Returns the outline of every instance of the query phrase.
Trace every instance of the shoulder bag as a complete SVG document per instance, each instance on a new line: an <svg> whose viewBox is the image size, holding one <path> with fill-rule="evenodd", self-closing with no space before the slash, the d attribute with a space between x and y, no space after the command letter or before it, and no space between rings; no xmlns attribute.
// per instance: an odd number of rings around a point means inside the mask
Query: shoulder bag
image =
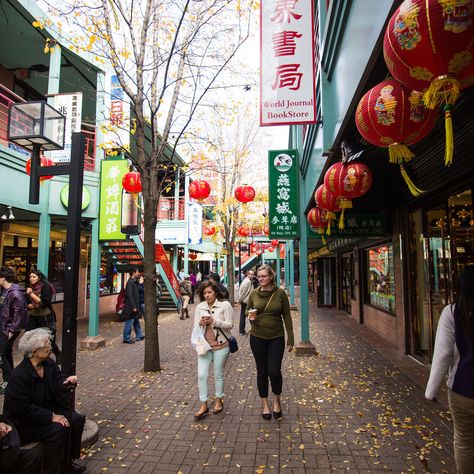
<svg viewBox="0 0 474 474"><path fill-rule="evenodd" d="M234 353L238 351L238 344L236 338L233 336L227 337L225 333L219 328L216 329L221 332L221 333L225 338L229 344L230 353Z"/></svg>

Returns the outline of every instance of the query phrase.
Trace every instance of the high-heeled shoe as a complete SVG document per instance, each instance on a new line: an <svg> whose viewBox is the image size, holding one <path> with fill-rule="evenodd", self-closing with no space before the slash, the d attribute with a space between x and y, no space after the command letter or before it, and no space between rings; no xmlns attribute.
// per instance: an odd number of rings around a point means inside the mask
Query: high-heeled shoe
<svg viewBox="0 0 474 474"><path fill-rule="evenodd" d="M281 410L277 412L275 411L273 411L273 416L275 420L278 420L282 418L282 412Z"/></svg>
<svg viewBox="0 0 474 474"><path fill-rule="evenodd" d="M194 419L197 421L202 419L209 414L209 409L210 408L206 407L205 411L200 411L194 414Z"/></svg>
<svg viewBox="0 0 474 474"><path fill-rule="evenodd" d="M218 414L222 412L223 410L223 403L222 399L219 399L220 403L220 408L216 408L217 401L216 399L216 403L214 405L213 410L212 410L214 414Z"/></svg>
<svg viewBox="0 0 474 474"><path fill-rule="evenodd" d="M264 420L270 420L272 415L270 414L272 413L263 413L262 411L261 415Z"/></svg>

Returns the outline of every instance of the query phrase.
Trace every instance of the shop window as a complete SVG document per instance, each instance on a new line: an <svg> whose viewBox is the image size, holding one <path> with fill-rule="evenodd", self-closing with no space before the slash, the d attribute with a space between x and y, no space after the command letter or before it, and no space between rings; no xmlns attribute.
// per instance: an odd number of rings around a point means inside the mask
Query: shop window
<svg viewBox="0 0 474 474"><path fill-rule="evenodd" d="M388 244L370 249L366 251L366 260L368 272L367 289L367 302L371 305L393 314L395 313L395 295L394 272L393 246Z"/></svg>

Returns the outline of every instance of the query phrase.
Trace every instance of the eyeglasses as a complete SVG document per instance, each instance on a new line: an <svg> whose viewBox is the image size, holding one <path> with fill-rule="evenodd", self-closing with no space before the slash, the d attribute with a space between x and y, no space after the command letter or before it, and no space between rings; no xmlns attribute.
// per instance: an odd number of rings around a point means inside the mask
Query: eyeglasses
<svg viewBox="0 0 474 474"><path fill-rule="evenodd" d="M258 275L257 278L259 279L268 278L271 276L269 275Z"/></svg>

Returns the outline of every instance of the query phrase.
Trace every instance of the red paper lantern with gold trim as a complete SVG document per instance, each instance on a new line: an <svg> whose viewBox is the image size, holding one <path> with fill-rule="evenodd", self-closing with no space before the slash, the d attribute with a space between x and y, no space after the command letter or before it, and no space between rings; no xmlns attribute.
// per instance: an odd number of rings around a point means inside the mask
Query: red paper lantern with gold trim
<svg viewBox="0 0 474 474"><path fill-rule="evenodd" d="M365 94L359 102L355 116L356 125L363 138L375 146L388 148L391 163L399 164L401 172L412 194L416 196L421 194L421 190L415 186L406 173L403 163L411 160L414 155L406 146L417 142L426 137L433 129L437 116L436 112L425 108L423 102L421 93L407 89L398 82L391 78L376 85Z"/></svg>
<svg viewBox="0 0 474 474"><path fill-rule="evenodd" d="M472 0L405 0L398 8L390 19L384 38L384 57L388 68L394 78L411 89L423 92L425 105L432 109L441 104L445 104L446 130L446 164L451 164L453 149L451 112L452 106L459 96L461 90L474 84L474 8Z"/></svg>
<svg viewBox="0 0 474 474"><path fill-rule="evenodd" d="M189 194L191 198L198 200L202 200L207 198L210 194L211 190L210 186L208 182L204 180L194 180L189 185Z"/></svg>
<svg viewBox="0 0 474 474"><path fill-rule="evenodd" d="M331 193L325 184L321 184L317 189L314 196L317 207L325 211L326 211L324 217L327 222L327 229L326 233L330 236L331 228L331 221L335 220L336 218L335 212L341 211L340 204L340 198L336 197L333 193Z"/></svg>
<svg viewBox="0 0 474 474"><path fill-rule="evenodd" d="M216 232L216 227L213 225L207 225L204 231L205 235L210 236L214 235Z"/></svg>
<svg viewBox="0 0 474 474"><path fill-rule="evenodd" d="M122 185L126 192L133 194L137 194L141 192L142 188L141 177L139 172L128 172L123 176L122 181Z"/></svg>
<svg viewBox="0 0 474 474"><path fill-rule="evenodd" d="M54 166L55 162L52 160L41 155L40 160L40 166ZM31 158L26 162L25 166L25 170L28 176L30 176L31 170ZM41 176L39 181L43 181L48 180L53 178L54 176L50 175L52 176Z"/></svg>
<svg viewBox="0 0 474 474"><path fill-rule="evenodd" d="M267 249L269 253L270 252L271 253L275 251L275 248L273 246L269 246Z"/></svg>
<svg viewBox="0 0 474 474"><path fill-rule="evenodd" d="M247 237L249 234L249 230L248 228L244 226L240 226L237 231L238 234L242 237Z"/></svg>
<svg viewBox="0 0 474 474"><path fill-rule="evenodd" d="M316 233L321 234L323 240L323 244L326 244L324 237L325 229L328 223L327 217L327 211L317 207L310 209L307 215L307 220L311 227Z"/></svg>
<svg viewBox="0 0 474 474"><path fill-rule="evenodd" d="M350 163L346 165L341 162L338 162L331 166L327 171L324 178L324 182L326 186L333 195L340 198L339 206L342 210L339 222L339 229L344 228L344 213L345 209L352 208L352 199L360 197L369 191L372 185L373 179L371 170L365 163Z"/></svg>
<svg viewBox="0 0 474 474"><path fill-rule="evenodd" d="M234 192L235 197L239 202L243 203L247 203L253 201L255 197L255 190L252 186L244 184L245 185L238 186L235 190L235 194Z"/></svg>

